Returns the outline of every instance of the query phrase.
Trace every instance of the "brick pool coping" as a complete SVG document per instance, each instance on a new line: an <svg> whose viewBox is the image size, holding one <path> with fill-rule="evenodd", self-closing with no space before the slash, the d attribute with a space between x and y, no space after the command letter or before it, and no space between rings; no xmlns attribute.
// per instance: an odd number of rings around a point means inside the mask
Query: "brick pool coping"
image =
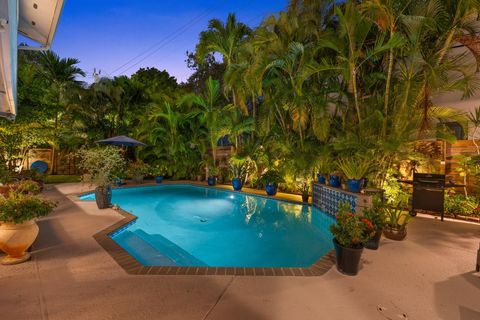
<svg viewBox="0 0 480 320"><path fill-rule="evenodd" d="M335 255L334 250L330 251L319 259L309 267L303 268L291 268L289 267L275 268L224 267L182 266L144 266L139 262L109 236L115 232L136 220L138 217L120 208L116 211L124 217L118 222L95 234L93 237L103 248L128 274L135 275L224 275L247 276L321 276L331 269L335 262Z"/></svg>

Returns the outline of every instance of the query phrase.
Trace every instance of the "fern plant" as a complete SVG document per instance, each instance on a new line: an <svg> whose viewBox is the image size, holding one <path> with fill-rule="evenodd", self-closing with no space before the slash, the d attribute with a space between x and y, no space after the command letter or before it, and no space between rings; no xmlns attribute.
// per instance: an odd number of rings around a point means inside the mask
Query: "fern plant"
<svg viewBox="0 0 480 320"><path fill-rule="evenodd" d="M341 159L338 159L336 163L338 167L344 174L348 179L356 179L358 180L364 178L369 172L371 168L371 162L365 159L361 158L345 158Z"/></svg>

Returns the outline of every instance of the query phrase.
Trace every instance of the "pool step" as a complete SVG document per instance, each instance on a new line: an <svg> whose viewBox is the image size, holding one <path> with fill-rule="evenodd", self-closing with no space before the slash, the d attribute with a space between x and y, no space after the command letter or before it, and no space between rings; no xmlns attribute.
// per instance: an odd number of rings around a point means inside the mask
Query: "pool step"
<svg viewBox="0 0 480 320"><path fill-rule="evenodd" d="M139 261L141 264L149 266L169 266L176 265L175 261L174 261L167 256L158 251L158 250L140 237L131 231L125 230L119 234L114 237L115 241L121 244L122 247Z"/></svg>
<svg viewBox="0 0 480 320"><path fill-rule="evenodd" d="M161 253L166 256L174 262L174 265L189 266L207 266L206 264L189 253L177 245L166 238L158 234L151 235L142 230L138 229L133 232L137 236Z"/></svg>
<svg viewBox="0 0 480 320"><path fill-rule="evenodd" d="M114 237L114 240L118 243L141 263L148 266L173 266L177 265L188 266L207 266L203 262L191 255L180 247L159 234L151 235L148 234L142 230L138 230L133 231L125 230Z"/></svg>

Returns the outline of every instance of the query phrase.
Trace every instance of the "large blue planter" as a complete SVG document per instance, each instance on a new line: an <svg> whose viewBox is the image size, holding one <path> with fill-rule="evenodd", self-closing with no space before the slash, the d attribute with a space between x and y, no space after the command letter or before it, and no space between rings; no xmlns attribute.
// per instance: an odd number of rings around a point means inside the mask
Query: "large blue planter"
<svg viewBox="0 0 480 320"><path fill-rule="evenodd" d="M320 184L326 184L326 178L324 174L317 174L317 179Z"/></svg>
<svg viewBox="0 0 480 320"><path fill-rule="evenodd" d="M333 187L337 187L335 188L341 187L341 177L336 175L330 175L330 186Z"/></svg>
<svg viewBox="0 0 480 320"><path fill-rule="evenodd" d="M351 192L355 193L359 193L363 184L363 179L348 179L347 182L348 190Z"/></svg>
<svg viewBox="0 0 480 320"><path fill-rule="evenodd" d="M234 190L236 191L240 191L242 189L243 185L243 184L240 178L233 178L232 181L232 185Z"/></svg>
<svg viewBox="0 0 480 320"><path fill-rule="evenodd" d="M214 186L216 183L216 177L208 177L207 180L208 185L210 186Z"/></svg>
<svg viewBox="0 0 480 320"><path fill-rule="evenodd" d="M161 184L163 180L164 177L162 176L157 176L155 177L155 181L157 184Z"/></svg>
<svg viewBox="0 0 480 320"><path fill-rule="evenodd" d="M276 195L277 191L277 185L275 184L267 184L265 188L265 190L267 194L267 195L272 196Z"/></svg>

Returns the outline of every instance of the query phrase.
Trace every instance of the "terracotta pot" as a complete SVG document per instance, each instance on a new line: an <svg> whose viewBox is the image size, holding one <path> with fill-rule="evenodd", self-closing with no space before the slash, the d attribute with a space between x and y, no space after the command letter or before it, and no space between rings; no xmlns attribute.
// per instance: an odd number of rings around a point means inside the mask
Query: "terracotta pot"
<svg viewBox="0 0 480 320"><path fill-rule="evenodd" d="M399 228L386 225L384 228L383 233L386 238L393 240L399 241L404 240L407 234L406 228Z"/></svg>
<svg viewBox="0 0 480 320"><path fill-rule="evenodd" d="M0 249L8 255L2 259L1 263L7 265L20 263L30 259L30 254L26 251L33 243L37 237L39 229L34 219L21 224L17 224L6 222L0 223Z"/></svg>

